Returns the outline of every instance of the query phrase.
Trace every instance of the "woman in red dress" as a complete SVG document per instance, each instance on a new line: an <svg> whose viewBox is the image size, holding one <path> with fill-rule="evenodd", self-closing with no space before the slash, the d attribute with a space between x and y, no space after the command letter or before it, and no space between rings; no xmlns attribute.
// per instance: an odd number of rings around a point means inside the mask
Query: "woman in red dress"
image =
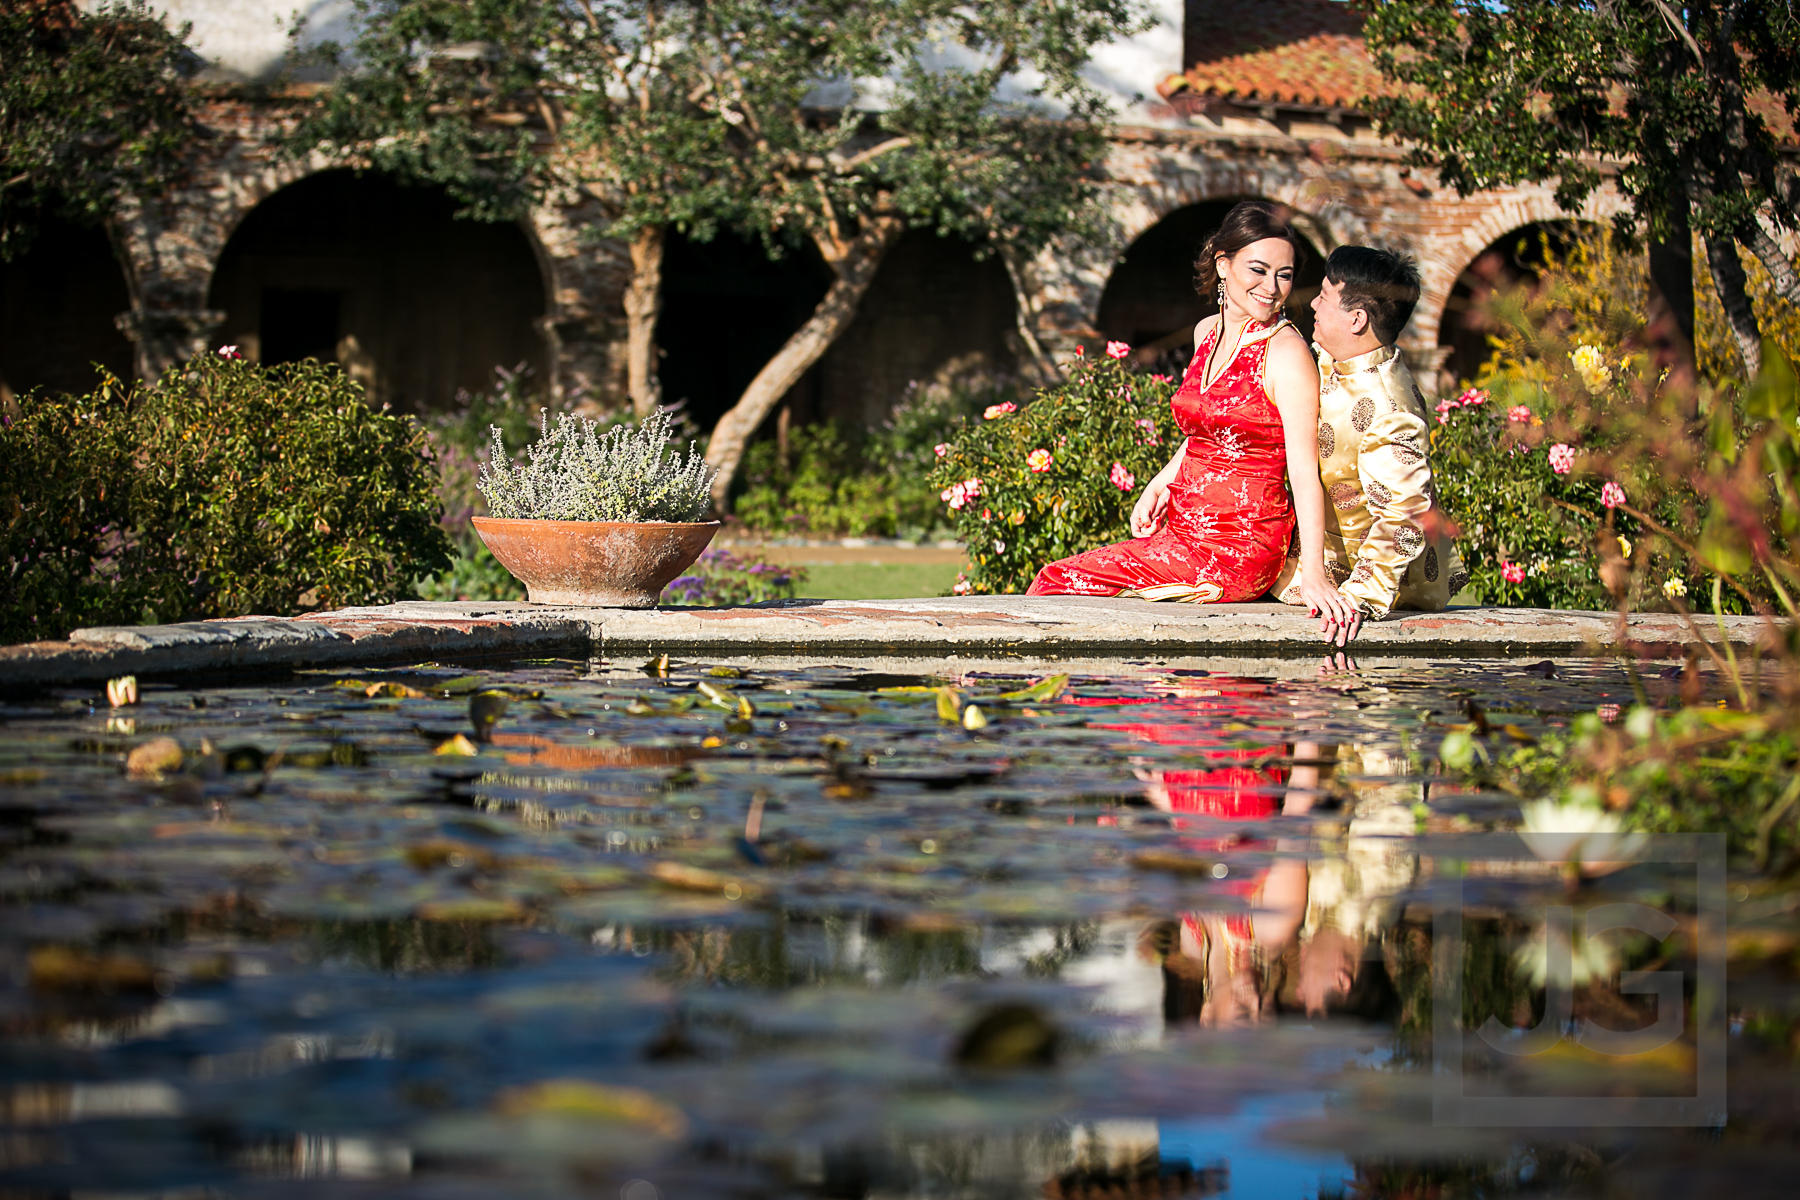
<svg viewBox="0 0 1800 1200"><path fill-rule="evenodd" d="M1304 338L1281 314L1291 290L1300 240L1280 207L1261 200L1237 204L1202 249L1197 265L1201 289L1216 288L1221 312L1195 326L1195 354L1171 405L1186 440L1165 468L1148 483L1131 514L1132 541L1102 547L1042 567L1028 591L1033 595L1134 596L1202 603L1252 601L1266 593L1282 567L1298 520L1304 599L1329 639L1342 641L1357 615L1324 574L1324 499L1317 462L1319 371Z"/></svg>

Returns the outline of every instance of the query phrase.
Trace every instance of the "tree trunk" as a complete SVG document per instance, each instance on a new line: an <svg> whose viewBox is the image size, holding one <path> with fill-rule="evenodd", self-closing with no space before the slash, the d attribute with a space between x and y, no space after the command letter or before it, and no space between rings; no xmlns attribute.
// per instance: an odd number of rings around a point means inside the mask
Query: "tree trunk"
<svg viewBox="0 0 1800 1200"><path fill-rule="evenodd" d="M1010 247L1001 247L999 254L1009 276L1014 294L1017 332L1031 360L1030 365L1038 383L1052 387L1061 380L1053 358L1045 352L1036 335L1035 324L1023 270Z"/></svg>
<svg viewBox="0 0 1800 1200"><path fill-rule="evenodd" d="M1735 239L1726 235L1709 235L1705 240L1709 264L1718 296L1739 348L1749 378L1754 378L1760 369L1761 335L1748 295L1745 275Z"/></svg>
<svg viewBox="0 0 1800 1200"><path fill-rule="evenodd" d="M801 377L820 359L851 322L880 265L905 226L898 218L873 218L863 232L841 254L823 246L836 278L812 315L757 374L734 407L721 417L711 436L705 459L718 471L712 489L714 508L720 514L727 512L727 495L749 440L769 414Z"/></svg>
<svg viewBox="0 0 1800 1200"><path fill-rule="evenodd" d="M639 229L630 246L632 275L624 296L628 338L628 389L634 413L640 420L654 413L661 404L655 331L660 314L662 278L666 231L663 226L646 226Z"/></svg>
<svg viewBox="0 0 1800 1200"><path fill-rule="evenodd" d="M1670 229L1666 240L1652 240L1649 245L1648 264L1652 290L1652 334L1665 342L1673 356L1692 364L1695 320L1695 303L1691 232L1687 199L1682 195L1669 204Z"/></svg>
<svg viewBox="0 0 1800 1200"><path fill-rule="evenodd" d="M1774 239L1761 224L1757 223L1748 246L1769 272L1775 291L1791 304L1800 307L1800 274L1796 273L1793 263L1783 252Z"/></svg>

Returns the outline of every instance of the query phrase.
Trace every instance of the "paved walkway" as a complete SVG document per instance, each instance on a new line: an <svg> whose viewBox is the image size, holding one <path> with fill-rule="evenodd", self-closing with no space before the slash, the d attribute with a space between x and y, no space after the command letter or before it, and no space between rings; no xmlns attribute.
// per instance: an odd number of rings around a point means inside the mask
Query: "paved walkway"
<svg viewBox="0 0 1800 1200"><path fill-rule="evenodd" d="M742 608L629 610L547 606L516 602L416 602L328 612L295 619L253 617L162 626L96 628L76 631L69 640L0 648L0 687L90 683L123 674L158 676L249 669L393 665L445 658L658 653L736 657L750 655L941 658L1263 657L1316 660L1322 648L1315 622L1296 609L1270 604L1192 606L1117 599L1006 596L863 601L793 600ZM1368 627L1354 646L1358 658L1563 657L1614 652L1623 644L1614 614L1516 609L1460 608L1432 614L1405 614ZM1627 640L1660 657L1678 656L1693 634L1672 614L1632 616ZM1753 645L1764 630L1758 618L1726 618L1733 642Z"/></svg>

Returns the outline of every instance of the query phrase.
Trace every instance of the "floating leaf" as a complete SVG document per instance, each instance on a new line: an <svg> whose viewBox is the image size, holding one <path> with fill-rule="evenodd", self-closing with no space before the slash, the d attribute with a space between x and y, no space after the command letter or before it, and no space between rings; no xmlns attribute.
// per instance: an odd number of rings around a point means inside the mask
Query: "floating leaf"
<svg viewBox="0 0 1800 1200"><path fill-rule="evenodd" d="M1035 1008L1020 1004L999 1005L980 1016L959 1040L954 1053L955 1062L962 1066L989 1070L1052 1066L1056 1061L1059 1033L1046 1017Z"/></svg>
<svg viewBox="0 0 1800 1200"><path fill-rule="evenodd" d="M480 752L478 747L465 735L458 733L453 737L439 745L434 752L438 755L453 756L477 756Z"/></svg>
<svg viewBox="0 0 1800 1200"><path fill-rule="evenodd" d="M936 689L936 711L940 720L953 723L959 722L961 718L961 695L955 688L946 686Z"/></svg>
<svg viewBox="0 0 1800 1200"><path fill-rule="evenodd" d="M1048 677L1028 687L1010 692L1002 693L999 698L1011 702L1048 702L1060 696L1070 683L1070 674L1063 673Z"/></svg>

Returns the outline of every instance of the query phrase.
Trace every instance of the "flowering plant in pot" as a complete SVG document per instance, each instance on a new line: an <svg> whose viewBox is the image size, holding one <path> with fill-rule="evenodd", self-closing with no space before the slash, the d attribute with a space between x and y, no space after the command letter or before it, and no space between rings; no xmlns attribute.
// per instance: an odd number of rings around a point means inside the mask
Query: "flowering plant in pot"
<svg viewBox="0 0 1800 1200"><path fill-rule="evenodd" d="M685 456L671 447L672 421L658 412L634 427L621 425L602 432L595 422L560 413L553 427L547 415L538 442L528 447L526 461L516 463L508 456L500 429L494 427L492 452L477 482L491 515L472 520L487 549L525 585L531 602L639 608L654 607L661 590L699 557L721 524L706 520L713 473L690 443Z"/></svg>

